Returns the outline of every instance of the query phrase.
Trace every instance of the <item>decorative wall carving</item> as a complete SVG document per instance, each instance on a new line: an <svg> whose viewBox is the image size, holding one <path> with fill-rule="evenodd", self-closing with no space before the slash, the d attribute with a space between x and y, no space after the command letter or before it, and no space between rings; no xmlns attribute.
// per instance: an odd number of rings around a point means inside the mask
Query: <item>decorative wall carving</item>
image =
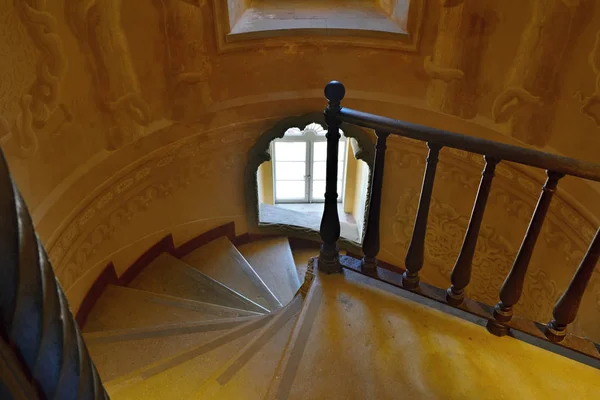
<svg viewBox="0 0 600 400"><path fill-rule="evenodd" d="M212 64L204 40L206 27L203 22L203 2L191 5L180 0L156 0L157 5L163 17L163 29L166 47L165 62L165 71L168 88L167 102L171 107L171 118L175 120L183 120L186 114L186 109L199 110L212 103L212 97L208 80L212 71Z"/></svg>
<svg viewBox="0 0 600 400"><path fill-rule="evenodd" d="M594 108L600 105L600 31L598 31L593 49L589 55L589 62L593 71L596 76L595 92L589 96L580 96L580 102L582 103L581 112L586 116L595 122L596 126L600 127L600 108Z"/></svg>
<svg viewBox="0 0 600 400"><path fill-rule="evenodd" d="M149 106L142 97L138 78L133 66L127 40L121 26L121 16L122 0L66 0L66 8L71 29L86 53L95 74L96 88L101 108L110 117L111 125L106 135L106 148L110 150L117 149L141 136L150 121L150 113Z"/></svg>
<svg viewBox="0 0 600 400"><path fill-rule="evenodd" d="M495 99L492 110L494 120L499 123L510 122L510 135L526 143L542 147L548 142L552 124L557 90L557 79L570 41L572 40L576 24L581 22L579 10L581 5L580 0L539 0L534 3L531 21L523 33L516 57L505 81L505 88Z"/></svg>
<svg viewBox="0 0 600 400"><path fill-rule="evenodd" d="M67 289L93 265L98 249L127 226L133 218L146 210L155 203L189 187L193 181L205 190L211 185L220 186L222 176L234 177L237 171L242 171L245 160L244 151L249 147L253 139L236 131L230 133L220 131L187 138L172 144L140 160L106 185L99 188L85 200L56 239L47 244L49 254L62 285ZM242 182L240 173L239 184L241 188Z"/></svg>
<svg viewBox="0 0 600 400"><path fill-rule="evenodd" d="M67 61L63 52L62 41L57 32L56 19L46 9L47 4L45 0L16 2L20 18L26 27L30 37L37 48L42 54L38 61L36 78L28 93L23 95L19 101L20 111L11 130L6 122L2 124L0 136L6 136L10 134L17 144L20 156L26 158L32 156L37 150L38 145L37 132L44 127L58 106L60 91L60 85L67 71Z"/></svg>
<svg viewBox="0 0 600 400"><path fill-rule="evenodd" d="M440 0L441 8L441 15L432 56L425 57L424 64L425 71L432 79L427 92L427 101L430 106L442 112L466 118L474 118L477 114L478 87L477 82L479 74L481 56L490 30L482 9L480 2L471 2L463 0Z"/></svg>

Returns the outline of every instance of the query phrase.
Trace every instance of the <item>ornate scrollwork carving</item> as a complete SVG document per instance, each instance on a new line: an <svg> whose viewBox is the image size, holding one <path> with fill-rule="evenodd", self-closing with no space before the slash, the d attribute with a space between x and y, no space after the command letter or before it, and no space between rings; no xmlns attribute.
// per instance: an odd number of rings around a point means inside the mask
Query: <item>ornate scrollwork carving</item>
<svg viewBox="0 0 600 400"><path fill-rule="evenodd" d="M37 151L38 141L36 132L45 126L58 105L60 90L60 85L67 71L67 61L63 51L61 39L57 32L56 20L53 15L46 11L46 0L40 0L34 1L29 0L16 2L19 15L35 45L42 53L37 66L37 76L28 93L22 96L19 103L21 111L17 117L13 130L9 129L5 123L0 129L0 137L4 135L11 135L17 144L20 156L26 158L32 156Z"/></svg>
<svg viewBox="0 0 600 400"><path fill-rule="evenodd" d="M544 0L535 2L531 20L524 32L514 61L505 83L505 89L498 95L493 104L492 111L494 120L499 123L510 122L510 135L526 143L541 146L545 145L549 138L556 92L556 82L569 42L573 38L580 5L580 0Z"/></svg>
<svg viewBox="0 0 600 400"><path fill-rule="evenodd" d="M133 65L128 43L121 26L121 14L122 0L66 0L66 7L70 28L87 54L96 76L96 88L102 109L111 116L111 126L106 135L106 149L115 150L136 139L144 133L146 127L150 122L150 108L142 97L139 80ZM88 29L93 23L94 29Z"/></svg>
<svg viewBox="0 0 600 400"><path fill-rule="evenodd" d="M474 118L477 114L477 83L482 55L490 28L490 18L484 14L477 2L467 2L463 0L440 0L441 14L435 45L431 56L426 56L424 60L424 69L432 79L427 92L427 101L430 106L440 111L466 118Z"/></svg>
<svg viewBox="0 0 600 400"><path fill-rule="evenodd" d="M206 28L203 23L203 12L204 0L191 0L187 1L175 0L158 0L156 4L163 18L163 30L166 49L165 56L165 77L168 85L167 102L171 108L171 119L180 120L186 119L189 110L202 110L203 107L213 102L208 80L212 72L212 64L204 42L205 30Z"/></svg>
<svg viewBox="0 0 600 400"><path fill-rule="evenodd" d="M594 93L589 96L584 96L579 92L579 100L581 103L581 112L587 117L593 120L596 126L600 127L600 110L595 108L600 105L600 31L598 31L593 49L589 55L589 62L593 71L596 76L595 89Z"/></svg>

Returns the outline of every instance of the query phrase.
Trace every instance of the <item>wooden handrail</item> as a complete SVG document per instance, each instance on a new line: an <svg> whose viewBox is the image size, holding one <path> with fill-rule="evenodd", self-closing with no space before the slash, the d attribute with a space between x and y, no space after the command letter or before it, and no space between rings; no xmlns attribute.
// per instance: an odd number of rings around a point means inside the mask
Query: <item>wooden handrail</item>
<svg viewBox="0 0 600 400"><path fill-rule="evenodd" d="M420 125L342 107L337 115L340 120L347 123L390 133L426 142L433 142L443 146L483 155L492 156L500 160L513 162L595 181L600 181L600 164L581 161L575 159L517 146L502 143Z"/></svg>
<svg viewBox="0 0 600 400"><path fill-rule="evenodd" d="M513 308L520 299L526 278L528 266L559 179L568 175L600 182L600 165L530 149L491 141L384 117L343 107L340 105L346 90L341 83L334 81L328 84L324 92L330 104L325 111L330 136L336 135L342 122L373 129L378 137L376 162L374 166L369 209L363 244L364 259L360 264L359 272L416 293L467 311L478 316L486 315L488 331L499 336L506 335L510 329L518 329L524 332L540 334L539 329L524 329L521 323L513 323ZM492 312L481 313L464 304L471 304L472 300L465 298L464 293L471 279L472 263L480 228L496 165L502 161L508 161L543 169L548 175L518 254L499 294L499 301L496 306L486 305ZM449 147L485 156L486 164L463 244L451 276L451 286L446 290L420 283L419 272L424 266L425 237L439 151L443 147ZM405 270L402 275L391 276L397 272L383 272L378 266L376 257L379 250L380 211L382 199L384 162L386 149L385 140L389 133L426 142L429 150L412 237L405 259ZM563 341L566 327L574 320L584 291L598 260L600 241L598 234L569 287L554 309L554 317L545 330L546 339L555 342ZM321 228L324 249L330 249L329 253L321 251L318 268L328 273L340 271L329 267L328 260L339 260L336 243L339 236L339 222L333 204L325 208ZM326 198L336 199L337 165L337 135L328 151L327 186ZM590 346L586 339L579 338L562 342L563 346L600 360L600 349L598 345ZM346 257L339 261L342 267L357 270L357 261Z"/></svg>

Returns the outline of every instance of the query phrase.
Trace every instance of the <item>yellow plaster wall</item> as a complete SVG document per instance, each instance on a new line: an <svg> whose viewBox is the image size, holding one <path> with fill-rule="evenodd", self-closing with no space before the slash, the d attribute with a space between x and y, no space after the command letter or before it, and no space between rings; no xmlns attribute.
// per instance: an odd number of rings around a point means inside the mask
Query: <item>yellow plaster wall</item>
<svg viewBox="0 0 600 400"><path fill-rule="evenodd" d="M347 84L346 106L492 140L529 146L599 163L600 133L597 89L600 12L594 1L565 2L561 0L453 2L445 8L437 1L411 0L411 7L424 6L424 13L409 12L410 47L395 48L369 41L320 36L256 40L225 47L213 2L199 2L199 6L181 0L139 1L98 0L85 9L79 2L61 0L53 2L0 2L0 46L6 54L0 69L4 84L0 85L0 143L74 310L106 261L115 260L120 271L146 247L171 231L179 242L224 222L235 220L238 233L247 231L242 177L248 151L260 135L281 118L324 109L323 87L331 78ZM523 303L517 312L544 321L584 252L600 217L600 187L574 178L563 179L533 258ZM495 303L498 287L517 250L543 180L542 172L506 166L494 187L475 263L472 296ZM445 149L436 183L427 240L425 278L442 286L448 284L448 275L460 245L480 174L481 162ZM421 145L392 138L386 163L381 258L401 265L415 210L425 154ZM600 302L598 280L595 276L574 330L594 335ZM532 50L532 36L544 24L543 46Z"/></svg>
<svg viewBox="0 0 600 400"><path fill-rule="evenodd" d="M259 192L259 202L267 204L274 204L274 194L273 171L272 161L266 161L259 166L258 174Z"/></svg>
<svg viewBox="0 0 600 400"><path fill-rule="evenodd" d="M353 213L354 207L354 202L356 186L356 173L358 161L356 159L354 155L353 147L350 139L347 144L347 148L346 161L347 159L345 174L346 174L345 181L343 204L343 209L345 213Z"/></svg>
<svg viewBox="0 0 600 400"><path fill-rule="evenodd" d="M366 203L368 188L369 168L367 164L363 162L357 162L354 184L355 188L354 193L353 207L352 214L356 221L358 230L362 236L364 228L364 223Z"/></svg>

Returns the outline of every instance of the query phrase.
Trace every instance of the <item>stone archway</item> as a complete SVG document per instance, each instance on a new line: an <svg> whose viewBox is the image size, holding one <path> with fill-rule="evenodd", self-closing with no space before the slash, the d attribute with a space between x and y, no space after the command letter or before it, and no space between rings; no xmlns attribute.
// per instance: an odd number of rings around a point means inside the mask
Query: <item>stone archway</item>
<svg viewBox="0 0 600 400"><path fill-rule="evenodd" d="M248 153L248 157L244 176L247 218L249 231L256 233L276 233L312 239L319 239L319 233L312 229L283 224L273 224L261 223L259 216L260 211L259 206L258 169L261 164L272 160L269 151L270 144L274 139L282 138L288 129L296 127L301 129L312 123L317 123L326 127L325 119L322 113L315 112L302 115L288 117L279 121L261 135ZM342 124L341 128L347 138L355 139L354 156L357 160L365 162L369 169L368 186L370 187L372 170L374 159L374 140L368 132L354 125ZM365 219L367 214L370 194L367 190L365 210ZM350 247L354 242L349 242Z"/></svg>

